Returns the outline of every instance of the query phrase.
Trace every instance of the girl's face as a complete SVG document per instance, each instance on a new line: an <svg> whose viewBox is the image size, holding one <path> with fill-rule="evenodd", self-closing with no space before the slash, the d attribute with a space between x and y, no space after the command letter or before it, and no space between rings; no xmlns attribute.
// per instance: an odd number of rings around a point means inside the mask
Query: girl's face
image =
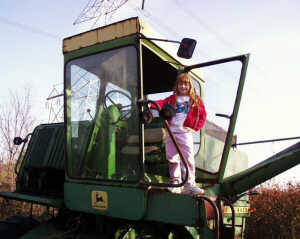
<svg viewBox="0 0 300 239"><path fill-rule="evenodd" d="M181 81L179 81L177 87L178 91L178 95L183 96L188 96L189 94L190 89L190 85L189 82Z"/></svg>

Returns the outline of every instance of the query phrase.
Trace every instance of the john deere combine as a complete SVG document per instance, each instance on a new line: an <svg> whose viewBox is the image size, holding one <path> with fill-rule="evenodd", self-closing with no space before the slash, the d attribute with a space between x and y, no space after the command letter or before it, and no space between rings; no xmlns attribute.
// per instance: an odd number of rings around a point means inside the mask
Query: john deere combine
<svg viewBox="0 0 300 239"><path fill-rule="evenodd" d="M158 37L150 27L137 18L132 18L64 39L63 44L64 62L64 123L38 125L32 133L24 139L16 138L15 143L24 145L28 142L24 158L16 163L17 183L15 192L0 192L1 197L54 207L58 213L49 220L41 223L30 223L28 218L12 218L17 227L10 227L8 222L0 225L1 233L8 238L18 237L23 238L191 238L229 238L242 237L245 218L248 214L247 190L300 163L300 144L298 143L251 168L247 168L247 156L232 147L236 142L235 128L245 79L249 55L244 55L197 64L193 64L186 58L190 58L196 41L185 39L180 43L177 55L167 48L175 45ZM194 146L197 169L196 176L198 185L205 189L205 195L195 196L169 193L165 188L183 186L169 184L168 164L164 152L164 138L166 133L172 134L159 108L150 111L147 104L156 99L165 97L172 92L172 87L177 75L182 72L188 72L192 77L198 92L204 100L208 113L208 119L204 129L194 134ZM236 86L229 85L227 90L221 91L209 85L215 80L222 84L226 79L215 79L211 76L226 64L230 65L227 72L231 72L233 66L239 70L229 74ZM177 146L184 166L185 160ZM207 99L211 97L211 106Z"/></svg>

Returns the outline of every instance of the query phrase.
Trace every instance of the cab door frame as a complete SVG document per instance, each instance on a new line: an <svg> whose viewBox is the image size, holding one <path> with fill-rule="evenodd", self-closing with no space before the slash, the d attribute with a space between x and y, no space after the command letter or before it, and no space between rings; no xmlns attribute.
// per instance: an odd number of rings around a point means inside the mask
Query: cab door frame
<svg viewBox="0 0 300 239"><path fill-rule="evenodd" d="M232 146L233 136L239 109L246 75L250 54L241 55L227 58L225 58L216 60L202 63L184 67L184 72L188 72L193 69L198 68L202 68L215 65L222 64L235 61L239 61L242 65L241 68L239 81L236 94L233 110L231 115L221 114L216 115L222 117L229 119L229 126L227 130L227 133L223 150L221 160L218 171L216 173L212 173L205 170L199 169L198 170L204 173L203 175L210 178L207 180L203 180L212 183L220 183L224 181L224 175L227 163L230 150ZM201 179L198 178L198 181L201 181Z"/></svg>

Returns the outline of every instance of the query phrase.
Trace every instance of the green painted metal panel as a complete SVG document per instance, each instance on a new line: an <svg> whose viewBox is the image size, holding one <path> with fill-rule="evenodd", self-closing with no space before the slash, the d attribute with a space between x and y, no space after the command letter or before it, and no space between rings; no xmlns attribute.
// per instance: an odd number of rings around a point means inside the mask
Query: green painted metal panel
<svg viewBox="0 0 300 239"><path fill-rule="evenodd" d="M61 197L63 193L63 185L65 177L65 172L64 168L65 162L64 137L64 123L58 123L54 124L43 124L36 127L33 132L19 170L17 173L16 193L26 193L45 196L46 195L50 196Z"/></svg>
<svg viewBox="0 0 300 239"><path fill-rule="evenodd" d="M140 220L145 217L146 207L146 191L142 189L138 188L132 188L112 186L104 186L81 184L69 183L65 183L64 190L65 203L67 207L72 210L79 211L95 214L127 219L132 220ZM93 194L98 195L99 200L97 201L100 203L97 207L97 202L93 205Z"/></svg>
<svg viewBox="0 0 300 239"><path fill-rule="evenodd" d="M161 190L152 190L148 191L137 188L129 188L113 186L104 186L80 184L69 183L65 183L65 203L68 209L95 214L127 219L132 220L145 220L191 226L200 226L201 218L205 217L204 205L202 201L192 196L179 194L174 194ZM101 209L101 205L97 208L93 201L93 193L97 193L97 196L103 204Z"/></svg>
<svg viewBox="0 0 300 239"><path fill-rule="evenodd" d="M45 168L64 169L64 162L65 164L64 155L64 123L59 123L57 124L43 124L36 127L31 138L23 160L21 166L19 174L21 176L23 172L21 170L25 167L41 168Z"/></svg>
<svg viewBox="0 0 300 239"><path fill-rule="evenodd" d="M94 54L99 52L104 51L111 49L116 48L127 45L131 45L136 44L136 40L135 36L137 35L132 35L134 36L130 36L113 40L108 42L102 43L100 43L96 45L84 48L70 52L64 55L64 59L65 63L74 58L81 57L87 55Z"/></svg>
<svg viewBox="0 0 300 239"><path fill-rule="evenodd" d="M26 194L11 192L0 192L0 197L1 197L14 200L22 201L26 202L30 202L38 204L50 206L58 208L62 207L64 202L63 203L63 199L52 198L50 197L45 197L37 196Z"/></svg>
<svg viewBox="0 0 300 239"><path fill-rule="evenodd" d="M173 194L165 191L159 190L150 190L148 196L147 213L146 220L155 221L185 225L191 226L195 226L199 225L200 221L200 214L201 212L199 202L196 198L187 195L177 194Z"/></svg>
<svg viewBox="0 0 300 239"><path fill-rule="evenodd" d="M272 156L266 160L240 173L227 178L222 185L222 194L229 196L239 194L246 191L255 186L299 164L300 162L300 143L296 143L290 147Z"/></svg>

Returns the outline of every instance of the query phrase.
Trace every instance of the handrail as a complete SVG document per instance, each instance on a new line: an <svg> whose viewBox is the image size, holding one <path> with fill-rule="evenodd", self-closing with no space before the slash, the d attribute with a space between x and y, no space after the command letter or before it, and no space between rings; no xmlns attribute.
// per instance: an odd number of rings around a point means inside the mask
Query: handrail
<svg viewBox="0 0 300 239"><path fill-rule="evenodd" d="M232 213L232 224L233 232L233 236L232 238L234 239L235 233L235 213L234 208L230 201L229 199L228 201L228 199L224 197L220 197L219 200L224 201L226 206L227 204L230 208ZM221 219L222 225L223 223L223 216L224 218L223 213Z"/></svg>
<svg viewBox="0 0 300 239"><path fill-rule="evenodd" d="M180 158L183 163L186 172L185 177L182 182L178 184L162 183L156 183L152 182L148 183L149 182L144 182L145 184L157 186L170 187L180 187L184 185L187 181L189 174L187 164L188 166L187 160L184 156L172 132L169 127L167 120L164 120L164 124L179 154ZM139 100L138 103L142 105L148 105L148 103L154 104L158 111L162 110L161 109L161 108L155 101L149 100Z"/></svg>
<svg viewBox="0 0 300 239"><path fill-rule="evenodd" d="M197 199L201 199L208 202L212 207L214 211L216 218L216 225L213 231L216 231L216 239L220 239L220 216L219 209L214 201L209 198L208 196L204 195L199 195L198 194Z"/></svg>

